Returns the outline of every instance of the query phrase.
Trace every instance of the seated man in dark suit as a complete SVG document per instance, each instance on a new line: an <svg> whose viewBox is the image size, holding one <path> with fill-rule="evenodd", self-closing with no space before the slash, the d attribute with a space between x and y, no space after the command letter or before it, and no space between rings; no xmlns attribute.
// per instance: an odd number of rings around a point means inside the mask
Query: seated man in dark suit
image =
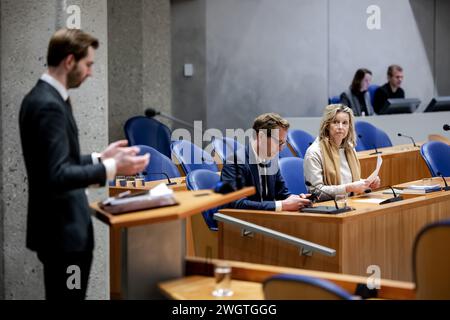
<svg viewBox="0 0 450 320"><path fill-rule="evenodd" d="M386 104L388 99L400 99L405 98L405 93L401 86L404 76L402 67L395 65L390 65L387 72L388 82L376 90L374 96L374 111L379 114Z"/></svg>
<svg viewBox="0 0 450 320"><path fill-rule="evenodd" d="M256 194L251 196L234 202L228 205L229 208L277 211L298 211L305 206L310 206L310 200L306 199L307 195L291 195L288 190L278 167L277 156L279 152L286 144L287 131L289 127L289 123L277 114L271 113L260 115L255 119L253 127L253 136L250 142L246 147L245 152L244 159L240 158L236 165L228 161L224 165L221 175L221 180L230 184L236 187L236 169L238 169L242 180L242 186L256 186Z"/></svg>

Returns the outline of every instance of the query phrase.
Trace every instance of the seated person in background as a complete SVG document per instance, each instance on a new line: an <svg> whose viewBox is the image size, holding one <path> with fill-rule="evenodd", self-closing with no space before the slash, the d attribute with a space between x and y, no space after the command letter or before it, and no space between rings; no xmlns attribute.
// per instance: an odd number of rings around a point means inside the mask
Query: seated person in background
<svg viewBox="0 0 450 320"><path fill-rule="evenodd" d="M395 65L390 65L387 71L388 82L382 86L378 88L375 92L374 99L374 110L378 115L386 104L388 99L395 98L405 98L405 93L401 86L404 76L402 67Z"/></svg>
<svg viewBox="0 0 450 320"><path fill-rule="evenodd" d="M305 180L311 182L310 190L318 195L320 201L325 200L330 200L330 196L335 196L339 194L353 193L356 194L361 193L370 188L377 188L381 185L378 177L370 184L368 181L360 179L360 164L354 148L356 140L356 135L354 129L354 118L352 110L346 106L341 104L334 104L326 107L324 113L321 123L319 136L306 152L304 160L304 168Z"/></svg>
<svg viewBox="0 0 450 320"><path fill-rule="evenodd" d="M278 211L298 211L302 208L311 204L310 200L306 199L307 195L291 195L288 190L278 167L278 153L286 144L287 131L289 127L289 123L278 114L268 113L260 116L255 119L253 127L253 135L245 149L245 153L238 161L238 166L240 173L243 187L254 186L256 189L256 194L236 201L226 206L230 208L243 209ZM221 174L221 180L231 184L236 187L236 169L234 164L227 161L224 165Z"/></svg>
<svg viewBox="0 0 450 320"><path fill-rule="evenodd" d="M372 72L367 69L362 68L357 70L355 74L351 85L348 90L342 93L340 97L342 104L346 105L352 109L355 116L369 115L368 116L375 114L371 102L370 95L368 89L372 79Z"/></svg>

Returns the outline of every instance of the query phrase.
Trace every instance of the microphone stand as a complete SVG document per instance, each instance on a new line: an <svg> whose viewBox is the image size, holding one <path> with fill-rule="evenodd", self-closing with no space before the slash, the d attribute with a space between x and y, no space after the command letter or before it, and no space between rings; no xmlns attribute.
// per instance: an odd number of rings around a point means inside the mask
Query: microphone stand
<svg viewBox="0 0 450 320"><path fill-rule="evenodd" d="M415 140L414 141L413 137L401 134L402 133L398 133L398 136L401 137L409 138L412 142L414 147L416 147L420 148L420 147L416 145Z"/></svg>
<svg viewBox="0 0 450 320"><path fill-rule="evenodd" d="M446 186L441 189L445 191L450 191L450 186L448 186L447 182L444 176L439 172L437 172L437 175L441 177L443 180L445 185Z"/></svg>
<svg viewBox="0 0 450 320"><path fill-rule="evenodd" d="M178 184L176 182L172 182L167 174L163 172L150 172L152 173L143 172L143 175L157 175L155 174L163 175L165 176L168 182L169 183L166 183L167 186L176 185Z"/></svg>
<svg viewBox="0 0 450 320"><path fill-rule="evenodd" d="M380 201L380 205L396 202L403 200L403 198L402 196L398 196L395 192L395 190L390 186L388 187L392 190L394 197L392 198L387 199L381 202Z"/></svg>
<svg viewBox="0 0 450 320"><path fill-rule="evenodd" d="M336 214L343 213L354 210L352 208L348 206L347 206L343 208L339 208L337 202L334 197L330 194L329 194L322 190L319 190L315 187L308 181L305 182L306 186L313 188L313 193L311 197L318 200L320 199L321 192L322 193L330 197L334 202L335 207L329 206L305 207L300 210L302 212L311 213L315 213ZM317 194L317 189L319 192L319 194Z"/></svg>

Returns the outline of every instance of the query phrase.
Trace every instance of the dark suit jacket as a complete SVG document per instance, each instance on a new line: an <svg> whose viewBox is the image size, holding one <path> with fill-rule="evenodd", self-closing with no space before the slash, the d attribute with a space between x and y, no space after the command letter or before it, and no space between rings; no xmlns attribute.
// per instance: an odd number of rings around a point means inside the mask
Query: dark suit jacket
<svg viewBox="0 0 450 320"><path fill-rule="evenodd" d="M103 185L106 180L106 171L103 164L92 164L91 155L81 156L80 151L77 127L72 112L71 107L52 86L40 79L37 84L24 99L21 106L19 122L22 146L28 178L29 193L27 231L27 247L32 250L40 252L44 251L57 252L77 252L93 250L93 233L90 209L85 191L86 186L98 184Z"/></svg>
<svg viewBox="0 0 450 320"><path fill-rule="evenodd" d="M275 211L275 201L283 200L290 196L289 192L282 177L279 168L275 174L267 176L268 192L267 196L263 198L258 167L254 160L253 151L249 150L249 146L246 146L245 161L240 161L238 165L242 179L242 184L244 187L251 186L256 186L256 194L246 198L238 200L227 205L228 208L262 210ZM236 174L235 165L226 163L223 167L221 174L221 180L236 186Z"/></svg>
<svg viewBox="0 0 450 320"><path fill-rule="evenodd" d="M397 98L405 98L405 93L403 89L402 88L398 88L396 92L394 93L391 88L388 82L375 91L374 98L374 111L378 114L381 112L386 105L388 99Z"/></svg>

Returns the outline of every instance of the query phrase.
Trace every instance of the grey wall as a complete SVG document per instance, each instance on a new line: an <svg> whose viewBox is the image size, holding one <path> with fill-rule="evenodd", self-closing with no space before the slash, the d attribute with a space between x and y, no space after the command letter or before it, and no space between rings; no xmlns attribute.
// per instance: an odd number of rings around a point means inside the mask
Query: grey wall
<svg viewBox="0 0 450 320"><path fill-rule="evenodd" d="M450 1L446 0L436 0L435 14L436 16L436 33L435 37L436 41L435 62L437 92L437 94L443 96L450 96Z"/></svg>
<svg viewBox="0 0 450 320"><path fill-rule="evenodd" d="M174 89L172 94L173 104L173 115L179 118L189 122L200 119L206 119L206 14L206 0L171 0L172 38L172 85ZM192 64L194 67L194 77L184 77L184 64Z"/></svg>
<svg viewBox="0 0 450 320"><path fill-rule="evenodd" d="M199 15L202 11L193 9L202 5L201 1L173 1L172 15L174 22L173 42L177 49L173 54L173 65L178 69L187 59L197 63L196 69L203 69L202 62L206 58L206 86L200 74L186 81L180 72L173 71L174 110L187 117L187 111L181 112L182 106L190 103L206 95L205 117L201 112L194 115L207 123L208 127L225 128L248 127L255 116L263 112L274 111L286 116L320 116L329 96L339 94L348 87L357 68L366 67L374 72L374 84L383 84L386 80L386 70L389 64L397 63L404 67L405 79L403 86L408 96L421 98L423 109L434 94L446 95L450 90L450 66L449 57L450 43L449 0L281 0L277 1L265 0L206 0L204 31L197 21L198 30L192 24L192 13ZM381 30L368 30L366 23L369 16L366 11L370 5L378 5L381 10ZM206 32L206 54L198 50L198 39Z"/></svg>
<svg viewBox="0 0 450 320"><path fill-rule="evenodd" d="M113 141L124 138L123 127L126 120L133 116L142 114L143 109L142 102L143 97L142 44L142 0L134 0L135 5L130 6L129 2L121 0L108 0L108 53L109 57L108 61L109 67L109 140Z"/></svg>
<svg viewBox="0 0 450 320"><path fill-rule="evenodd" d="M131 6L128 1L118 0L108 0L109 73L109 98L110 102L109 123L109 140L113 141L124 138L123 126L128 118L143 114L146 108L151 107L171 114L171 48L170 25L170 0L135 0ZM162 119L164 123L170 125L170 123Z"/></svg>
<svg viewBox="0 0 450 320"><path fill-rule="evenodd" d="M45 71L45 58L49 38L57 28L64 24L68 16L63 10L65 1L40 1L38 6L33 0L1 0L1 116L0 147L2 155L1 160L1 190L0 197L3 202L1 208L2 252L3 268L0 275L3 297L7 299L39 299L44 297L42 268L34 253L25 248L26 215L27 205L27 182L20 144L18 121L18 115L21 102L24 96L35 84L40 75ZM80 7L82 28L100 38L101 47L96 54L94 77L78 90L70 92L74 105L74 112L79 126L81 147L84 152L99 150L106 145L107 139L107 44L106 21L106 0L97 1L84 0L69 2ZM88 297L102 299L109 297L109 281L108 266L109 236L107 228L95 221L96 246ZM90 201L106 194L104 190L91 193Z"/></svg>

